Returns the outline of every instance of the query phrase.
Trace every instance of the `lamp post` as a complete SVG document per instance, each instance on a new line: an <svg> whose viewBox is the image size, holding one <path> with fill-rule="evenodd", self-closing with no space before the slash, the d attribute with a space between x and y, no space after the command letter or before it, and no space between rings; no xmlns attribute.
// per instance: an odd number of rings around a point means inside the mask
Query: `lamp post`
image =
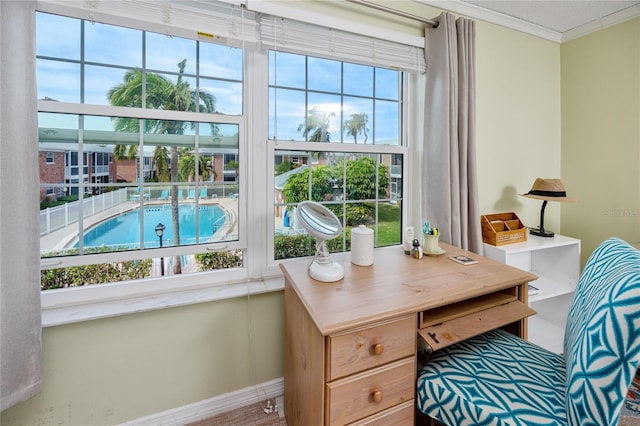
<svg viewBox="0 0 640 426"><path fill-rule="evenodd" d="M158 223L155 228L156 235L159 237L159 247L162 248L163 246L163 237L165 229L165 225L161 224L163 223ZM161 262L161 276L164 276L164 258L162 257L160 258Z"/></svg>

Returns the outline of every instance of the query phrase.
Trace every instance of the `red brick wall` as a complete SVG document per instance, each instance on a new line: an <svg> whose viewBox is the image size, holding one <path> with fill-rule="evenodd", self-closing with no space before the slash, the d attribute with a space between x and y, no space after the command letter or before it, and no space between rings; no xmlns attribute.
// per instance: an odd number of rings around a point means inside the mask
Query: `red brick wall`
<svg viewBox="0 0 640 426"><path fill-rule="evenodd" d="M65 183L65 156L64 152L54 152L54 163L47 163L47 151L39 151L39 165L40 183L45 184L50 183L54 184ZM40 200L42 201L46 196L46 187L40 188ZM57 189L52 197L50 196L51 199L57 199Z"/></svg>

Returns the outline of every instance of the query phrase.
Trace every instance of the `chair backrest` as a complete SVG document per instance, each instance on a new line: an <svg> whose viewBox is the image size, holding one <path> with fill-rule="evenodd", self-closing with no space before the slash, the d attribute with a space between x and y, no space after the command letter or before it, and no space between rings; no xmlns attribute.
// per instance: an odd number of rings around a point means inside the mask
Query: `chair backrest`
<svg viewBox="0 0 640 426"><path fill-rule="evenodd" d="M572 305L568 314L564 345L567 373L566 404L567 418L569 425L617 425L625 396L637 369L640 359L640 252L619 238L610 238L604 242L591 254L580 277Z"/></svg>

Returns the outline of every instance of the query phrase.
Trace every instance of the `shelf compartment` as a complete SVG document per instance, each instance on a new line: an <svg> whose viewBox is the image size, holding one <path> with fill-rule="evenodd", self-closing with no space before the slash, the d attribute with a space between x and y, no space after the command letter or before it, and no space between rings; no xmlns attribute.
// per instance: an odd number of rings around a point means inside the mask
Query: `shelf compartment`
<svg viewBox="0 0 640 426"><path fill-rule="evenodd" d="M533 303L561 296L574 294L575 289L575 285L572 281L568 280L561 282L540 274L538 280L532 282L531 284L541 290L538 294L529 296L529 303Z"/></svg>
<svg viewBox="0 0 640 426"><path fill-rule="evenodd" d="M419 313L419 328L423 328L438 324L475 313L492 307L502 305L517 300L517 295L513 289L508 289L511 291L498 292L474 298L468 300L434 309L423 311Z"/></svg>

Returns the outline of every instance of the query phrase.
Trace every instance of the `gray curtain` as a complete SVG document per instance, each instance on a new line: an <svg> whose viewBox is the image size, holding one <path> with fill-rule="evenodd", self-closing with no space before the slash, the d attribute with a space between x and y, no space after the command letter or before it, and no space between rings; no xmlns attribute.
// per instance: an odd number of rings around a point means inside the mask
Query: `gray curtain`
<svg viewBox="0 0 640 426"><path fill-rule="evenodd" d="M29 398L39 392L41 387L41 307L40 298L38 193L39 189L35 64L35 1L7 1L0 1L0 111L0 237L0 380L1 384L0 407L2 411Z"/></svg>
<svg viewBox="0 0 640 426"><path fill-rule="evenodd" d="M422 167L422 218L429 220L431 226L439 229L441 241L478 253L482 255L482 242L477 184L475 137L475 22L462 18L455 19L450 13L443 13L438 18L439 25L435 27L427 26L425 37L426 80L424 145Z"/></svg>

